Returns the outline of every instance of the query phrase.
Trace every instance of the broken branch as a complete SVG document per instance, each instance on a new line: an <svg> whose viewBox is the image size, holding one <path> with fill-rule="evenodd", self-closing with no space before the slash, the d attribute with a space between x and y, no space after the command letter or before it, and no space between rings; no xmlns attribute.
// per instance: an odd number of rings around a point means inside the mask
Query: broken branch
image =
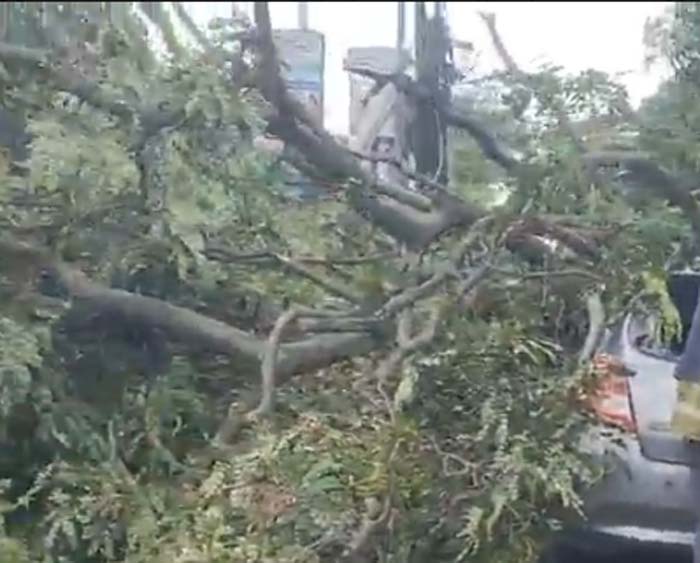
<svg viewBox="0 0 700 563"><path fill-rule="evenodd" d="M522 82L530 89L530 78L527 73L521 70L507 49L496 27L496 23L495 14L491 13L480 12L480 15L488 30L495 48L504 65L509 73L516 79ZM556 115L559 126L567 135L575 146L579 154L585 153L585 146L575 131L563 106L559 100L553 101L553 108ZM530 91L528 98L528 102L532 95Z"/></svg>
<svg viewBox="0 0 700 563"><path fill-rule="evenodd" d="M3 237L0 241L0 253L5 264L11 264L13 268L22 265L37 272L43 269L51 272L74 300L84 302L100 312L116 316L133 325L159 328L168 337L194 347L200 347L257 365L264 354L266 344L250 334L222 322L181 307L153 298L117 289L107 288L91 281L81 272L55 259L47 253L32 246ZM281 345L276 372L278 378L324 367L340 360L367 353L381 345L370 333L347 333L325 334L302 340Z"/></svg>
<svg viewBox="0 0 700 563"><path fill-rule="evenodd" d="M355 294L348 289L338 284L332 283L323 276L300 264L294 260L272 252L265 252L246 254L236 254L228 252L227 250L216 246L210 246L205 249L204 254L207 258L214 260L232 262L240 261L244 262L257 261L271 261L281 265L285 269L302 277L308 280L322 288L332 295L334 295L354 304L358 304L362 301L361 297Z"/></svg>
<svg viewBox="0 0 700 563"><path fill-rule="evenodd" d="M589 295L586 300L589 322L589 329L583 346L579 354L579 365L585 365L591 358L599 342L605 327L605 310L599 293L595 292Z"/></svg>
<svg viewBox="0 0 700 563"><path fill-rule="evenodd" d="M687 217L695 234L696 238L700 239L700 207L690 191L683 186L680 181L651 160L648 155L636 152L611 151L607 152L594 152L584 155L584 164L592 169L605 168L612 168L618 171L622 180L641 189L645 189L680 209Z"/></svg>
<svg viewBox="0 0 700 563"><path fill-rule="evenodd" d="M458 113L437 99L426 89L409 77L403 74L383 74L363 68L345 67L350 72L377 80L386 80L394 84L400 91L418 101L430 103L437 110L439 114L449 125L466 130L475 140L486 157L492 160L508 171L513 171L520 163L511 150L501 144L496 138L480 121L476 116L465 113Z"/></svg>

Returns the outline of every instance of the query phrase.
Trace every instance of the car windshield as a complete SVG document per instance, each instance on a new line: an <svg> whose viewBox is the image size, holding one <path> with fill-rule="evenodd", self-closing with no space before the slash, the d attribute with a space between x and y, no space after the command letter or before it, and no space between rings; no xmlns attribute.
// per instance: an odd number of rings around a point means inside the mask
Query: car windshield
<svg viewBox="0 0 700 563"><path fill-rule="evenodd" d="M635 343L641 351L658 356L662 356L671 359L677 359L683 352L690 330L700 287L700 273L691 272L670 274L667 283L668 292L679 314L682 328L681 333L673 336L669 343L664 336L662 326L660 338L655 337L658 333L654 328L658 320L651 317L636 320L630 328L635 334L631 334Z"/></svg>

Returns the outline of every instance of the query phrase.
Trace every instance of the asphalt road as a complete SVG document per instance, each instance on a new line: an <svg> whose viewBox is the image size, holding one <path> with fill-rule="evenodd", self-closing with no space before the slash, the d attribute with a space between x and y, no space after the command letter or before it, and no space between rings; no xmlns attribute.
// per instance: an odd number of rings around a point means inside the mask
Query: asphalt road
<svg viewBox="0 0 700 563"><path fill-rule="evenodd" d="M640 544L636 542L623 545L615 543L609 543L599 536L594 538L583 535L576 537L570 537L565 541L559 542L551 548L551 552L542 558L540 563L692 563L692 554L689 547L664 544Z"/></svg>
<svg viewBox="0 0 700 563"><path fill-rule="evenodd" d="M692 563L692 554L688 551L680 549L676 550L676 553L671 553L667 550L661 552L651 549L647 549L636 551L630 551L623 554L606 554L602 555L590 554L583 555L579 554L569 554L563 553L550 563Z"/></svg>

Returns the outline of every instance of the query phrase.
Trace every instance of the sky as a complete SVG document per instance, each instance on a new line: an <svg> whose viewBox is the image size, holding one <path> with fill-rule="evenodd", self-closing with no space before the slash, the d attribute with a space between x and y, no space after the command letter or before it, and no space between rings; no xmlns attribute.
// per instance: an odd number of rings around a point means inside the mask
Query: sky
<svg viewBox="0 0 700 563"><path fill-rule="evenodd" d="M507 47L518 64L526 71L544 62L556 64L571 72L593 68L613 74L620 73L620 81L625 84L635 105L654 92L664 73L659 69L644 71L643 27L647 18L660 15L669 2L448 2L448 21L454 39L472 42L479 54L479 66L484 70L501 68L485 27L478 15L478 11L495 12L498 29ZM396 44L397 2L309 2L309 27L323 33L326 39L325 124L333 133L347 133L349 106L349 83L347 75L342 69L343 59L349 47L392 46ZM188 10L198 23L204 24L212 17L230 15L231 2L186 2ZM272 25L277 28L293 28L297 26L297 2L270 2ZM251 10L250 2L238 3L247 11ZM412 2L406 2L408 15L413 12ZM409 22L408 37L412 36Z"/></svg>

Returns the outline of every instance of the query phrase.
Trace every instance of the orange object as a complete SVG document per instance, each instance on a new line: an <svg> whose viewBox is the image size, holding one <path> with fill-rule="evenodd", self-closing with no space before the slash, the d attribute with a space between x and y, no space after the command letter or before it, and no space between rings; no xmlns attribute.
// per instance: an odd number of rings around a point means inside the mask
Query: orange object
<svg viewBox="0 0 700 563"><path fill-rule="evenodd" d="M631 374L630 370L617 358L606 354L599 354L591 361L596 383L592 393L586 397L585 402L587 406L601 422L617 427L625 431L633 433L637 431L637 424L632 405L628 378Z"/></svg>

